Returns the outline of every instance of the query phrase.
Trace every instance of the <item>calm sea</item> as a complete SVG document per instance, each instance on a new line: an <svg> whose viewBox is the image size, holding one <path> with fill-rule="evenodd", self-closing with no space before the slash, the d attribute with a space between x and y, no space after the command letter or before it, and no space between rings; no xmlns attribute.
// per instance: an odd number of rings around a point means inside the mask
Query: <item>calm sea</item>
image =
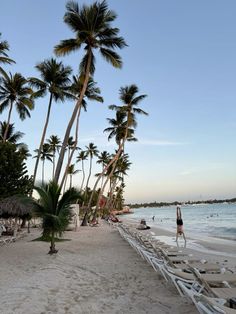
<svg viewBox="0 0 236 314"><path fill-rule="evenodd" d="M236 240L236 204L230 204L225 203L221 204L211 204L189 205L185 205L181 206L181 209L185 233L189 235L198 235ZM171 206L169 207L143 208L134 209L134 213L129 215L126 217L138 221L143 218L146 219L148 225L160 227L168 230L175 231L176 229L176 206ZM155 215L154 221L151 219Z"/></svg>

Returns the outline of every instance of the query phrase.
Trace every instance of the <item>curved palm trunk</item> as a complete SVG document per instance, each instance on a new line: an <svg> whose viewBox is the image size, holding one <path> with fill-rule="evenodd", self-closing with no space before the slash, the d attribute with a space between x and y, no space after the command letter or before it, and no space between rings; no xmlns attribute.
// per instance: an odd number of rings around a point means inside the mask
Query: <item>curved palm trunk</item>
<svg viewBox="0 0 236 314"><path fill-rule="evenodd" d="M63 194L65 191L67 182L68 174L68 168L70 164L69 165L70 157L70 148L68 145L68 160L67 165L65 171L65 181L64 185Z"/></svg>
<svg viewBox="0 0 236 314"><path fill-rule="evenodd" d="M122 154L123 147L123 143L119 145L119 148L117 152L111 161L105 166L103 171L102 172L98 177L94 185L92 193L90 197L90 199L87 207L90 208L92 203L92 200L94 196L95 191L100 180L104 176L106 172L113 163L117 163L118 158L119 159L121 152ZM102 194L100 193L99 192L99 196L100 198ZM101 192L103 193L103 191Z"/></svg>
<svg viewBox="0 0 236 314"><path fill-rule="evenodd" d="M128 111L127 118L127 122L125 135L122 141L123 142L119 144L119 148L117 153L106 167L104 170L104 173L100 174L95 184L93 191L91 195L85 216L87 217L88 211L90 209L92 201L93 195L95 191L97 184L99 181L102 175L103 175L110 165L112 165L112 170L104 184L104 185L100 191L97 202L96 207L94 214L94 217L97 213L97 212L101 196L102 196L107 183L112 176L115 170L116 165L119 158L121 154L124 150L125 143L128 136L129 118L129 113Z"/></svg>
<svg viewBox="0 0 236 314"><path fill-rule="evenodd" d="M120 145L120 149L119 147L117 154L114 157L108 164L104 169L104 171L99 175L97 180L96 181L87 206L83 220L81 226L87 226L87 222L88 214L90 210L91 206L95 191L100 179L102 178L109 167L112 165L112 174L114 173L115 167L122 151L122 145ZM106 186L111 177L110 175L106 180L103 186L100 190L96 205L96 208L94 213L94 217L96 217L97 212L99 205L100 200L104 192Z"/></svg>
<svg viewBox="0 0 236 314"><path fill-rule="evenodd" d="M42 184L44 184L44 170L45 160L43 160L42 165Z"/></svg>
<svg viewBox="0 0 236 314"><path fill-rule="evenodd" d="M99 207L100 200L103 194L108 182L110 181L113 175L118 159L113 163L111 172L108 176L101 190L100 191L96 205L95 214L95 216Z"/></svg>
<svg viewBox="0 0 236 314"><path fill-rule="evenodd" d="M102 188L104 180L104 176L102 176L101 183L101 188ZM105 165L103 162L102 173L104 171Z"/></svg>
<svg viewBox="0 0 236 314"><path fill-rule="evenodd" d="M50 98L48 108L46 119L42 135L40 143L38 150L38 154L36 159L34 171L33 178L33 185L34 185L36 178L37 172L40 156L41 151L44 143L45 138L48 125L50 116L51 107L52 103L52 98L53 100L52 94L50 94Z"/></svg>
<svg viewBox="0 0 236 314"><path fill-rule="evenodd" d="M62 187L66 177L68 169L71 163L73 156L74 153L76 149L78 141L79 124L79 120L81 111L81 107L80 105L77 117L76 126L75 135L75 139L73 147L69 156L68 162L64 172L63 177L61 182L60 187Z"/></svg>
<svg viewBox="0 0 236 314"><path fill-rule="evenodd" d="M91 176L92 164L92 158L90 155L90 162L89 173L86 184L85 190L85 194L84 199L86 203L87 194L87 192L89 181Z"/></svg>
<svg viewBox="0 0 236 314"><path fill-rule="evenodd" d="M82 191L84 181L85 179L85 175L84 166L84 162L82 159L82 166L83 176L81 185L81 189Z"/></svg>
<svg viewBox="0 0 236 314"><path fill-rule="evenodd" d="M106 206L109 210L110 206L111 208L114 200L113 195L114 197L114 192L117 185L117 179L115 180L114 181L110 189L110 195L107 201L107 202Z"/></svg>
<svg viewBox="0 0 236 314"><path fill-rule="evenodd" d="M117 204L117 200L120 193L122 189L122 184L124 180L122 180L118 190L115 198L113 203L113 207L116 208Z"/></svg>
<svg viewBox="0 0 236 314"><path fill-rule="evenodd" d="M53 167L52 180L54 178L55 168L55 156L56 152L54 150L53 152Z"/></svg>
<svg viewBox="0 0 236 314"><path fill-rule="evenodd" d="M85 214L83 220L81 224L81 226L87 226L88 213L91 207L92 202L95 192L95 191L100 180L105 174L108 169L115 161L118 157L119 149L118 152L108 164L104 169L100 175L98 177L94 185L93 190L90 197L88 204L86 207ZM102 187L99 194L99 200L101 197L103 192Z"/></svg>
<svg viewBox="0 0 236 314"><path fill-rule="evenodd" d="M70 120L67 127L62 145L58 160L55 174L54 178L55 182L58 182L62 167L66 148L70 134L73 125L80 107L81 107L82 101L84 97L87 87L89 79L91 63L92 56L92 52L90 49L88 52L88 62L86 67L85 78L80 96L75 106Z"/></svg>
<svg viewBox="0 0 236 314"><path fill-rule="evenodd" d="M13 102L12 100L10 107L8 115L7 123L3 138L3 142L6 142L8 132L9 128L11 115L13 107Z"/></svg>
<svg viewBox="0 0 236 314"><path fill-rule="evenodd" d="M72 174L70 174L70 190L72 187Z"/></svg>

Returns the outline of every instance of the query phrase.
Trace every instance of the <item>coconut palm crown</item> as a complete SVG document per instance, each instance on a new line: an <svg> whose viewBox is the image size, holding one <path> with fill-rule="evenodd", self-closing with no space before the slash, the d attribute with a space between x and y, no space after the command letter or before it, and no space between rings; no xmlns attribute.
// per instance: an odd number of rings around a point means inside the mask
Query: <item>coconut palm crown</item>
<svg viewBox="0 0 236 314"><path fill-rule="evenodd" d="M55 53L60 56L65 55L80 49L84 45L85 54L80 64L80 73L85 73L88 60L91 56L91 63L89 71L92 76L95 70L95 59L94 50L98 49L103 58L115 67L119 68L123 65L120 56L114 51L115 47L120 49L126 46L126 44L123 38L118 36L119 30L120 29L111 27L111 23L117 18L116 13L108 9L106 1L96 2L91 5L84 5L80 8L78 4L73 1L69 1L66 6L67 11L64 16L64 21L71 29L75 34L75 38L63 40L55 47Z"/></svg>
<svg viewBox="0 0 236 314"><path fill-rule="evenodd" d="M5 76L1 78L0 83L0 113L2 113L5 109L9 108L7 123L7 128L6 126L5 134L3 139L5 142L10 122L13 106L15 105L18 114L21 120L24 120L27 116L30 117L30 112L34 107L34 102L32 97L33 93L32 89L28 85L28 81L19 73L15 73L14 75L10 74Z"/></svg>
<svg viewBox="0 0 236 314"><path fill-rule="evenodd" d="M43 219L42 229L43 227L43 236L50 239L51 242L49 254L57 253L57 250L55 248L55 236L61 236L65 230L69 223L70 215L70 205L75 202L79 199L81 199L81 195L76 189L72 188L68 190L61 196L61 190L57 184L53 181L48 184L41 187L35 187L35 189L39 195L39 201L34 201L34 211L37 216Z"/></svg>
<svg viewBox="0 0 236 314"><path fill-rule="evenodd" d="M9 46L8 42L4 40L5 41L0 41L0 63L7 64L15 63L15 61L9 58L8 54L7 53L9 50ZM3 74L1 75L5 76L7 75L6 73L0 65L0 74ZM0 36L1 38L1 34L0 32Z"/></svg>

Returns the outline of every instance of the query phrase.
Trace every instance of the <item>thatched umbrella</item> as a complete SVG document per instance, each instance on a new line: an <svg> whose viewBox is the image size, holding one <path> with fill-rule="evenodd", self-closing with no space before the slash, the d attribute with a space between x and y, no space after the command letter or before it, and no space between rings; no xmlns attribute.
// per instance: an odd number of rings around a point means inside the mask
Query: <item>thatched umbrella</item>
<svg viewBox="0 0 236 314"><path fill-rule="evenodd" d="M32 213L32 205L29 199L23 198L16 195L14 195L1 200L0 201L0 217L5 218L13 217L16 218L30 218Z"/></svg>

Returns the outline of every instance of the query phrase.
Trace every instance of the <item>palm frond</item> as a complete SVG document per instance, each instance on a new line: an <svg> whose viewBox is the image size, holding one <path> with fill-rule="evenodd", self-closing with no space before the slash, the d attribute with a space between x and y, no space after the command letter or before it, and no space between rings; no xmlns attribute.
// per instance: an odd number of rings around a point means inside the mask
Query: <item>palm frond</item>
<svg viewBox="0 0 236 314"><path fill-rule="evenodd" d="M109 49L101 48L100 50L101 54L106 60L107 61L112 64L115 68L121 68L122 66L122 61L119 55L115 52Z"/></svg>

